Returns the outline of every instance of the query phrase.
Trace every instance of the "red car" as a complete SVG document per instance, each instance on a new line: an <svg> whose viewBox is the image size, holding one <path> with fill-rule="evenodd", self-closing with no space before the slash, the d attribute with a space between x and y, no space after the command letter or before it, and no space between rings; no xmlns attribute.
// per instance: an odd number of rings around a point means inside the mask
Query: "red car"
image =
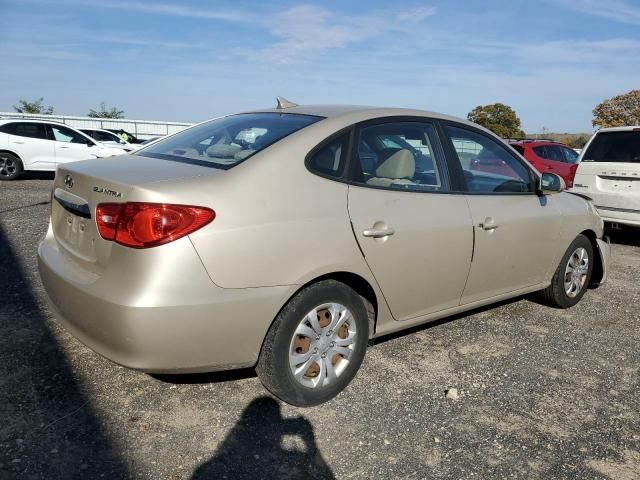
<svg viewBox="0 0 640 480"><path fill-rule="evenodd" d="M522 141L510 142L511 146L515 149L541 173L549 172L558 174L564 179L568 188L572 187L575 174L577 167L578 153L571 148L561 143L545 140L520 140Z"/></svg>

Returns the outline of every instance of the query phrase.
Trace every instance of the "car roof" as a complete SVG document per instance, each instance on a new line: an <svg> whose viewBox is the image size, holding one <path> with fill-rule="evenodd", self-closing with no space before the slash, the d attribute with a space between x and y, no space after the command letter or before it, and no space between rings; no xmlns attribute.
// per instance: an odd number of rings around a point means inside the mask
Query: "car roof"
<svg viewBox="0 0 640 480"><path fill-rule="evenodd" d="M353 117L355 121L359 121L391 116L416 116L455 121L456 122L471 125L477 128L483 128L478 125L461 118L430 111L416 109L352 105L301 105L285 108L271 108L252 110L244 113L278 113L320 116L326 118L349 117Z"/></svg>
<svg viewBox="0 0 640 480"><path fill-rule="evenodd" d="M600 128L596 133L616 132L629 131L640 130L640 125L635 125L637 126L630 126L614 127Z"/></svg>
<svg viewBox="0 0 640 480"><path fill-rule="evenodd" d="M15 118L6 118L4 119L0 119L0 125L8 123L32 123L49 124L53 124L67 127L76 130L78 129L60 122L44 120L33 119Z"/></svg>

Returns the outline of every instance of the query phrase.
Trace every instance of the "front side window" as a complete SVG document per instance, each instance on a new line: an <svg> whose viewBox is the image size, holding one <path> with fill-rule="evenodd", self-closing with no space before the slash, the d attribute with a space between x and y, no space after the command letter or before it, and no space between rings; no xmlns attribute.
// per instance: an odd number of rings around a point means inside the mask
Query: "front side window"
<svg viewBox="0 0 640 480"><path fill-rule="evenodd" d="M324 118L308 115L272 113L251 113L228 116L210 121L185 130L166 139L159 141L140 151L137 155L227 169L237 164L285 137Z"/></svg>
<svg viewBox="0 0 640 480"><path fill-rule="evenodd" d="M503 146L489 137L468 129L448 125L446 128L463 171L468 191L474 193L526 193L535 191L529 169Z"/></svg>
<svg viewBox="0 0 640 480"><path fill-rule="evenodd" d="M583 157L582 161L589 162L612 162L635 163L640 163L640 130L635 130L631 131L611 132L599 132L589 145Z"/></svg>
<svg viewBox="0 0 640 480"><path fill-rule="evenodd" d="M89 140L85 137L79 133L75 131L68 128L56 125L50 125L51 130L55 141L68 143L89 144Z"/></svg>
<svg viewBox="0 0 640 480"><path fill-rule="evenodd" d="M32 138L43 139L47 139L46 127L45 124L37 123L17 122L12 124L8 124L6 132L18 136Z"/></svg>
<svg viewBox="0 0 640 480"><path fill-rule="evenodd" d="M363 127L360 132L357 148L357 159L352 180L366 185L400 190L423 191L442 191L443 185L440 166L441 164L439 150L436 150L437 138L433 124L418 122L390 122Z"/></svg>

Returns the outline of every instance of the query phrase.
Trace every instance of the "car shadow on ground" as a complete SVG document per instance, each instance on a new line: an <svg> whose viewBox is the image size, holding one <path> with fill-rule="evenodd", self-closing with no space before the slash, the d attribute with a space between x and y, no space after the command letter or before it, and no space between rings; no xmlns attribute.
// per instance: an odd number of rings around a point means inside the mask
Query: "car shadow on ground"
<svg viewBox="0 0 640 480"><path fill-rule="evenodd" d="M246 407L239 420L220 445L211 459L199 466L193 474L193 480L236 479L275 479L279 478L334 479L334 474L323 458L317 446L312 424L304 417L286 418L282 416L278 402L272 398L264 396L255 399Z"/></svg>
<svg viewBox="0 0 640 480"><path fill-rule="evenodd" d="M35 252L18 252L12 247L11 236L5 225L11 225L0 216L0 290L0 335L3 340L0 352L0 418L2 422L0 429L0 479L19 478L56 479L85 478L125 478L129 476L126 465L110 440L101 421L92 408L89 399L76 379L67 359L47 324L41 295L37 295L33 287L39 279L27 276L18 259L34 258Z"/></svg>
<svg viewBox="0 0 640 480"><path fill-rule="evenodd" d="M17 179L12 181L36 180L53 180L55 177L55 172L30 171L26 171L21 174Z"/></svg>
<svg viewBox="0 0 640 480"><path fill-rule="evenodd" d="M640 247L640 227L628 227L612 228L608 226L605 229L605 235L608 235L610 238L612 243L616 244L620 244L629 246Z"/></svg>

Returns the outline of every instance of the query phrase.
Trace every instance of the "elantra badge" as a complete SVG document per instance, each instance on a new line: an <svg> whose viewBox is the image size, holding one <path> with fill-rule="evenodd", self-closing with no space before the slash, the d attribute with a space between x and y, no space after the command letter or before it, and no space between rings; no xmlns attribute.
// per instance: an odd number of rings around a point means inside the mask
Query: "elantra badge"
<svg viewBox="0 0 640 480"><path fill-rule="evenodd" d="M93 186L93 191L97 193L102 193L106 195L111 196L118 198L122 198L122 193L117 191L112 190L104 187L97 186Z"/></svg>

